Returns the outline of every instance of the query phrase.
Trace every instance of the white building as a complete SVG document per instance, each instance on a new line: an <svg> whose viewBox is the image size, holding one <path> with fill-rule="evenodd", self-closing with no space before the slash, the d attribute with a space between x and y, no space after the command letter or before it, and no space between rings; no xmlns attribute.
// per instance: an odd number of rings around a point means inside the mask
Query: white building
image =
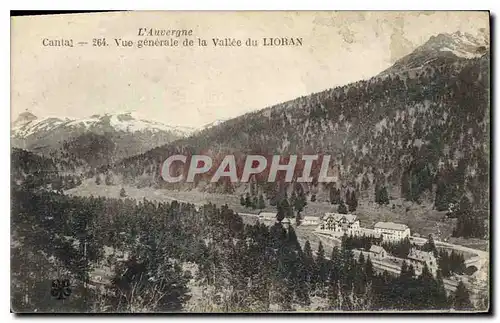
<svg viewBox="0 0 500 323"><path fill-rule="evenodd" d="M410 230L407 225L390 222L377 222L374 227L374 231L382 236L383 240L390 241L390 242L395 241L399 241L405 238L410 236Z"/></svg>
<svg viewBox="0 0 500 323"><path fill-rule="evenodd" d="M426 263L432 275L436 275L438 268L438 263L436 258L433 252L428 252L412 248L408 256L409 264L411 264L415 270L415 274L420 274Z"/></svg>
<svg viewBox="0 0 500 323"><path fill-rule="evenodd" d="M315 225L315 226L319 225L320 221L319 217L313 216L303 216L301 220L301 225L306 225L304 226L311 225Z"/></svg>
<svg viewBox="0 0 500 323"><path fill-rule="evenodd" d="M387 254L387 253L384 248L380 246L372 245L369 251L370 257L372 259L381 260L386 258Z"/></svg>
<svg viewBox="0 0 500 323"><path fill-rule="evenodd" d="M260 212L258 215L258 219L262 221L270 221L275 222L277 219L277 213L273 212Z"/></svg>
<svg viewBox="0 0 500 323"><path fill-rule="evenodd" d="M343 234L356 234L360 228L360 224L358 219L356 215L352 214L327 213L326 213L321 222L318 228L321 230L325 230Z"/></svg>

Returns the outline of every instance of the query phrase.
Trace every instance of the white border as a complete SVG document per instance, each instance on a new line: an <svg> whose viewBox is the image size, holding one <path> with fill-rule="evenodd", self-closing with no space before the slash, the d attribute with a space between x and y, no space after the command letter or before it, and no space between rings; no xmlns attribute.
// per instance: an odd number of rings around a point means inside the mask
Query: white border
<svg viewBox="0 0 500 323"><path fill-rule="evenodd" d="M108 1L90 0L76 4L63 0L53 0L49 4L33 0L15 1L13 9L20 10L36 9L45 10L56 8L60 10L108 10L113 9L126 10L486 10L494 7L494 0L462 1L443 0L439 1L431 0L407 1L382 0L374 1L366 0L332 1L308 0L309 1L289 0L285 2L274 2L267 0L239 1L235 0L194 0L188 1L176 0L172 1L144 0L139 1L123 0L114 0Z"/></svg>
<svg viewBox="0 0 500 323"><path fill-rule="evenodd" d="M226 1L202 0L193 0L188 2L180 0L172 1L161 1L143 0L137 1L115 0L111 1L93 0L70 2L66 0L40 1L33 0L29 1L18 0L12 3L13 7L2 10L2 17L0 29L1 42L3 49L0 67L1 75L2 101L1 118L3 125L0 129L0 151L3 155L1 159L0 186L0 199L2 208L1 217L2 225L0 225L2 244L0 250L3 263L0 290L2 323L4 318L10 321L16 318L10 312L10 256L10 193L9 189L10 177L10 132L10 25L9 10L52 10L56 8L60 10L168 10L491 10L493 15L498 14L500 1L490 0L459 1L447 0L429 0L407 1L382 0L374 1L367 0L329 1L326 5L325 1L313 0L302 1L290 0L279 2L272 2L268 0L256 0L246 3L233 0ZM360 321L370 318L365 316L317 317L309 317L297 316L293 319L302 320L332 319L343 321ZM494 151L499 151L499 132L494 132L492 127L492 136L494 135ZM207 317L182 317L194 322L201 322L211 318ZM494 113L495 99L490 110L495 114L493 124L498 125L500 117L498 112ZM447 322L459 319L457 317L438 316L438 320ZM491 200L500 201L500 195L499 190L495 189ZM496 262L494 278L499 278L499 264ZM256 321L263 318L258 316L249 316L245 320ZM492 232L498 232L499 220L495 220ZM495 303L494 309L498 310L498 297L494 297ZM88 317L94 320L104 321L104 317ZM498 239L494 239L495 245L493 250L498 250ZM499 93L498 84L494 83L495 94ZM498 65L495 58L495 72L492 76L497 74ZM434 317L418 317L423 320L432 320ZM495 160L493 165L498 169L499 161ZM234 320L242 318L228 316L227 319ZM41 317L45 320L51 320L56 317ZM392 320L401 318L397 317L383 317ZM493 44L498 43L498 37L494 37ZM170 320L178 317L164 317L163 319ZM2 1L2 7L7 5L8 1ZM141 318L150 321L156 317ZM294 316L288 317L279 317L279 319L288 319ZM220 315L211 319L222 319ZM66 321L69 317L60 317ZM483 316L480 320L489 319ZM494 183L498 183L496 175ZM496 213L491 215L496 218Z"/></svg>

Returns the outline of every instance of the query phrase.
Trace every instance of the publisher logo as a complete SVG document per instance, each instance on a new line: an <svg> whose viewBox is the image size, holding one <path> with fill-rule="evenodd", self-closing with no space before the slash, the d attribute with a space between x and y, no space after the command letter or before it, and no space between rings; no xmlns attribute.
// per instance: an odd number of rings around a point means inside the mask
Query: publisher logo
<svg viewBox="0 0 500 323"><path fill-rule="evenodd" d="M67 278L62 280L56 279L57 280L52 280L51 289L51 295L55 298L61 300L66 298L70 296L71 294L70 282Z"/></svg>

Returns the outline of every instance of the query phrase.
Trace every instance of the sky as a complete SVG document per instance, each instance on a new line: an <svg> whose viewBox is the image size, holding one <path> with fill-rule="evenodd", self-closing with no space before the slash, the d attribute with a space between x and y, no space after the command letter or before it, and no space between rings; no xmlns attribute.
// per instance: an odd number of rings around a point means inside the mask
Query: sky
<svg viewBox="0 0 500 323"><path fill-rule="evenodd" d="M330 11L308 12L153 12L149 11L81 14L11 18L11 120L15 120L20 113L27 110L39 117L57 116L61 117L82 118L96 114L130 112L141 117L175 126L199 127L217 120L227 119L329 88L372 77L387 68L394 62L439 33L467 32L476 35L482 29L489 34L489 17L487 12L336 12ZM188 39L204 38L210 43L208 47L182 47L124 48L114 46L114 38L137 41L145 38L138 36L138 28L175 29L193 29L193 35ZM212 38L227 38L246 40L250 37L261 42L263 37L301 37L304 45L297 47L214 47L210 42ZM74 47L57 47L43 46L43 39L73 39ZM92 38L106 38L109 47L92 47ZM90 42L84 46L75 45L80 41Z"/></svg>

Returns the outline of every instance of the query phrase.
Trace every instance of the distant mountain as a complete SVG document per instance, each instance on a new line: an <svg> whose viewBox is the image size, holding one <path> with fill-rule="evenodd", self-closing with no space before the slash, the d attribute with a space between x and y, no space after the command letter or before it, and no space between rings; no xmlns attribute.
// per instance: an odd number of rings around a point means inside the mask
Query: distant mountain
<svg viewBox="0 0 500 323"><path fill-rule="evenodd" d="M122 174L127 181L144 180L145 174L159 187L171 187L159 179L161 163L169 156L178 153L209 153L215 156L235 152L241 155L256 153L279 154L323 153L333 155L332 165L338 176L335 186L355 188L358 193L373 198L375 186L386 186L391 197L400 197L417 202L423 199L433 202L438 209L442 209L466 196L475 204L487 208L489 199L490 77L490 61L488 44L467 34L437 35L413 52L397 61L393 66L373 78L302 97L232 119L191 136L124 160L114 167L114 172ZM306 187L307 193L328 200L329 186L313 184ZM229 184L213 188L231 192L236 185ZM277 188L264 182L263 189L268 193Z"/></svg>
<svg viewBox="0 0 500 323"><path fill-rule="evenodd" d="M203 126L200 130L203 130L211 128L219 125L225 122L226 120L219 119L217 120L216 120Z"/></svg>
<svg viewBox="0 0 500 323"><path fill-rule="evenodd" d="M105 160L113 160L141 153L153 148L173 141L188 135L193 129L182 127L175 127L152 121L139 118L132 113L94 115L88 118L80 119L75 119L56 117L38 118L30 112L24 112L12 123L12 146L46 154L50 154L64 148L64 144L71 142L71 146L82 154L86 146L75 148L76 143L90 143L89 138L96 139L98 135L106 137L105 141L112 141L114 148L109 151L110 155ZM77 137L90 135L94 137L85 137L78 141ZM91 155L92 151L86 152Z"/></svg>
<svg viewBox="0 0 500 323"><path fill-rule="evenodd" d="M468 33L457 32L452 34L440 34L436 36L432 36L427 42L416 49L411 53L395 62L395 64L388 69L382 72L381 75L385 75L404 72L447 63L452 64L456 58L465 58L467 59L478 58L486 54L489 49L488 40L482 37L475 37Z"/></svg>
<svg viewBox="0 0 500 323"><path fill-rule="evenodd" d="M12 126L15 128L31 122L38 119L37 118L34 114L33 114L27 111L22 113L18 116L18 118L13 122Z"/></svg>

